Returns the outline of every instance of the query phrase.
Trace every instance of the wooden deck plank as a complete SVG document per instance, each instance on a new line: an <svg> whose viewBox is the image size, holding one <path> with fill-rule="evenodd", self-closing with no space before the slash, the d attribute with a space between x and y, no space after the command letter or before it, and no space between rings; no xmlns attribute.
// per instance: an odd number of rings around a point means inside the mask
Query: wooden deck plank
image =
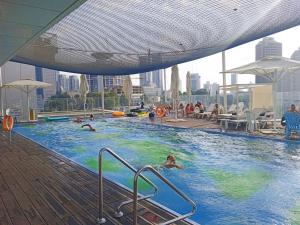
<svg viewBox="0 0 300 225"><path fill-rule="evenodd" d="M11 220L5 207L1 197L0 198L0 224L3 225L13 225Z"/></svg>

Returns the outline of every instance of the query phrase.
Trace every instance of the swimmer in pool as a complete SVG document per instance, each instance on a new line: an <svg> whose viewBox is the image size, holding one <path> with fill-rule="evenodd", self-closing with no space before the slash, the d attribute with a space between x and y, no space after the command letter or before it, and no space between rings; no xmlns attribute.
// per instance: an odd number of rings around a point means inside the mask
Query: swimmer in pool
<svg viewBox="0 0 300 225"><path fill-rule="evenodd" d="M166 162L162 165L162 167L169 168L174 168L174 167L178 169L183 169L183 166L176 164L176 159L174 155L169 154L167 157L167 158Z"/></svg>
<svg viewBox="0 0 300 225"><path fill-rule="evenodd" d="M85 124L81 126L82 128L87 127L89 127L90 131L96 131L95 127L94 129L90 124Z"/></svg>

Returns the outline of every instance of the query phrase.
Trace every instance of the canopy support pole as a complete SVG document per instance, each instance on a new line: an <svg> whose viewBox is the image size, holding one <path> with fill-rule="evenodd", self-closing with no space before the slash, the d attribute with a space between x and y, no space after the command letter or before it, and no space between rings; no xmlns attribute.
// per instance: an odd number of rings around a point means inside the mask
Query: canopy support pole
<svg viewBox="0 0 300 225"><path fill-rule="evenodd" d="M101 79L101 96L102 110L102 115L104 116L105 115L104 110L104 77L102 74Z"/></svg>
<svg viewBox="0 0 300 225"><path fill-rule="evenodd" d="M277 107L276 94L276 90L277 90L276 86L277 82L273 81L272 86L273 96L273 100L272 98L273 102L273 106L274 116L273 127L275 131L276 129L276 118L277 114L276 110L277 112Z"/></svg>
<svg viewBox="0 0 300 225"><path fill-rule="evenodd" d="M224 104L224 113L227 113L227 98L226 83L227 83L226 80L226 72L225 74L226 68L225 53L225 51L222 51L222 64L223 80L223 88Z"/></svg>
<svg viewBox="0 0 300 225"><path fill-rule="evenodd" d="M166 91L167 93L166 80L166 69L164 69L164 101L166 104L167 100L167 96Z"/></svg>
<svg viewBox="0 0 300 225"><path fill-rule="evenodd" d="M27 114L28 118L27 116L28 121L30 121L30 107L29 104L30 104L29 100L30 102L29 97L29 86L26 86L27 100L27 110L28 116Z"/></svg>

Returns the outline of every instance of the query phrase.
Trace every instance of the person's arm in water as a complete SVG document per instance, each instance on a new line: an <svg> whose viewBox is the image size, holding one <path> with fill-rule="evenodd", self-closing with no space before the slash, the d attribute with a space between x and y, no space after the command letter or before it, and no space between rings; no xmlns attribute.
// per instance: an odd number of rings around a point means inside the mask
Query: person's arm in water
<svg viewBox="0 0 300 225"><path fill-rule="evenodd" d="M94 129L90 124L85 124L81 126L82 128L85 127L89 127L90 131L96 131L95 127Z"/></svg>

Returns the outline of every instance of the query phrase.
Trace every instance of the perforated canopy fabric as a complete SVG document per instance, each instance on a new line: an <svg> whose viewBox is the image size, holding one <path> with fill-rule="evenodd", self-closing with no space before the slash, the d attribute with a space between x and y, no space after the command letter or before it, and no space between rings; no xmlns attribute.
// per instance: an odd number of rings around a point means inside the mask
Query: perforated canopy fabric
<svg viewBox="0 0 300 225"><path fill-rule="evenodd" d="M207 56L300 24L300 0L154 0L88 0L55 25L34 42L18 53L12 60L25 63L32 64L54 69L80 73L100 75L123 75L154 70L165 67Z"/></svg>

